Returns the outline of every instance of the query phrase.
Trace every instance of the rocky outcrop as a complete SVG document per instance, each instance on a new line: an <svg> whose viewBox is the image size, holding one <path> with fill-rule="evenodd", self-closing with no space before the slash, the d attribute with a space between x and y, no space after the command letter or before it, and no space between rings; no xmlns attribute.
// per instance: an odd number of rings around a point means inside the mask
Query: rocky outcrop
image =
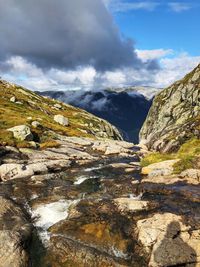
<svg viewBox="0 0 200 267"><path fill-rule="evenodd" d="M199 118L200 112L200 65L181 80L174 83L174 84L157 95L154 100L146 120L140 132L140 142L146 144L148 148L166 152L175 151L188 139L195 136L200 138L200 133L199 128L200 122Z"/></svg>
<svg viewBox="0 0 200 267"><path fill-rule="evenodd" d="M8 129L8 131L13 132L14 139L15 138L21 141L27 140L25 141L31 141L33 140L33 136L31 132L30 127L29 127L25 125L18 125L20 126L16 126Z"/></svg>
<svg viewBox="0 0 200 267"><path fill-rule="evenodd" d="M69 124L68 118L67 118L62 115L59 114L54 116L54 121L55 121L60 124L64 126L68 126Z"/></svg>

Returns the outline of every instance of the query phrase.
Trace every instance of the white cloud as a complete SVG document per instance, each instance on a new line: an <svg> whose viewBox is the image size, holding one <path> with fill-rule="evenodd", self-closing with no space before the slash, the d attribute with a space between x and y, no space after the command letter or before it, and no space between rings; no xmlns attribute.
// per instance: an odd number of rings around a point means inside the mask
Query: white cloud
<svg viewBox="0 0 200 267"><path fill-rule="evenodd" d="M168 86L173 83L173 82L182 78L188 73L194 69L200 62L200 56L191 56L186 53L180 53L179 55L173 58L165 58L161 59L160 63L162 68L161 71L156 74L155 79L155 84L158 86L164 87Z"/></svg>
<svg viewBox="0 0 200 267"><path fill-rule="evenodd" d="M159 59L166 56L171 55L175 52L171 49L156 49L154 50L136 50L136 52L139 58L140 58L144 61L152 60L157 59Z"/></svg>
<svg viewBox="0 0 200 267"><path fill-rule="evenodd" d="M113 12L125 12L133 10L142 10L153 11L156 7L160 5L158 2L150 1L145 1L135 2L133 3L127 2L120 0L104 0L105 5L110 8Z"/></svg>
<svg viewBox="0 0 200 267"><path fill-rule="evenodd" d="M176 2L172 2L168 4L171 10L177 12L177 13L181 12L186 11L192 8L192 7L191 5L187 3Z"/></svg>
<svg viewBox="0 0 200 267"><path fill-rule="evenodd" d="M97 72L92 66L80 67L74 70L69 71L65 71L53 68L47 71L45 71L21 57L12 57L0 65L0 75L3 79L20 84L28 88L35 90L58 90L81 89L89 90L90 89L100 89L108 87L119 87L135 85L141 85L157 87L164 87L168 86L178 79L180 79L200 63L200 56L191 56L186 53L176 53L172 50L157 49L155 50L138 50L137 52L139 56L144 62L149 59L157 59L160 63L161 69L155 70L126 68L120 69L115 71Z"/></svg>

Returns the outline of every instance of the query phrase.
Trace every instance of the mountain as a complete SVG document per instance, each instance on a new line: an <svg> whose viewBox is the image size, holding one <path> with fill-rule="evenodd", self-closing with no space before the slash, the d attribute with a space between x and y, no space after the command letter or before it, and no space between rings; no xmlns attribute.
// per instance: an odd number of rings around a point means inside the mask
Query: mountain
<svg viewBox="0 0 200 267"><path fill-rule="evenodd" d="M107 90L115 92L126 92L130 94L137 94L137 93L142 95L146 98L150 100L162 90L161 88L157 88L148 86L131 86L127 87L122 87L116 88L112 87L107 89Z"/></svg>
<svg viewBox="0 0 200 267"><path fill-rule="evenodd" d="M94 138L98 137L116 139L121 140L122 138L118 130L109 123L85 111L49 98L38 95L20 86L6 82L7 81L0 80L0 144L17 145L28 145L29 141L35 141L38 143L46 143L53 140L55 134L62 134L66 136L70 136L89 137ZM17 135L21 134L21 137L17 139L12 135Z"/></svg>
<svg viewBox="0 0 200 267"><path fill-rule="evenodd" d="M98 91L84 91L80 90L76 91L53 91L40 92L42 95L51 97L78 107L82 108L95 115L108 121L112 124L116 126L123 134L125 140L133 142L138 144L138 139L139 131L146 117L152 102L152 100L147 98L141 94L134 88L128 88L120 89L110 89Z"/></svg>
<svg viewBox="0 0 200 267"><path fill-rule="evenodd" d="M176 82L172 85L162 91L154 98L153 103L146 120L140 132L140 141L148 146L148 148L164 152L170 152L177 151L182 144L193 138L200 138L200 64L194 70L183 78L183 79Z"/></svg>

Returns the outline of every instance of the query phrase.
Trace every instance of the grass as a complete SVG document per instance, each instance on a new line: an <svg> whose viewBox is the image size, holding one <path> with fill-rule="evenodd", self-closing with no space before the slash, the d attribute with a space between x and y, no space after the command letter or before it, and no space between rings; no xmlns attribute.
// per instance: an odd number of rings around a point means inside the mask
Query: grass
<svg viewBox="0 0 200 267"><path fill-rule="evenodd" d="M141 166L144 167L154 163L162 162L162 161L175 159L179 159L181 160L176 163L175 163L173 167L174 169L174 174L179 174L183 171L187 169L194 168L199 168L198 163L198 162L200 158L200 139L194 138L191 139L181 146L177 153L163 153L155 152L157 153L152 153L143 158L141 162Z"/></svg>
<svg viewBox="0 0 200 267"><path fill-rule="evenodd" d="M18 125L26 125L30 127L34 137L34 141L41 143L41 147L56 145L52 140L51 136L46 138L45 134L48 131L52 131L59 134L67 136L87 137L96 138L85 124L91 123L99 128L101 123L97 117L85 111L52 99L40 96L26 89L16 85L6 84L0 81L0 145L20 146L19 142L13 138L12 133L7 132L7 129ZM61 114L69 119L70 125L66 127L55 122L53 118L57 114ZM36 129L30 126L32 121L39 121L42 126L42 129ZM12 103L9 98L15 96L16 100L21 102L23 104ZM62 109L58 110L53 106L57 103L61 105ZM20 145L29 147L28 141ZM28 119L30 117L33 119Z"/></svg>

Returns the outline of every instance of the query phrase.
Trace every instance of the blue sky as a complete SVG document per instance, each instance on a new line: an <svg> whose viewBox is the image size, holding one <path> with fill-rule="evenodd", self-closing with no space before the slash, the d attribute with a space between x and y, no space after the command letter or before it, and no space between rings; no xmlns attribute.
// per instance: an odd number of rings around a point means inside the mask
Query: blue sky
<svg viewBox="0 0 200 267"><path fill-rule="evenodd" d="M111 10L116 21L124 35L132 38L136 43L136 47L139 49L156 49L160 48L167 49L172 49L178 52L184 51L194 56L199 56L200 52L199 43L200 45L200 2L196 1L182 1L178 2L174 1L134 1L128 1L122 0L120 1L110 1ZM144 7L136 6L133 5L139 3L148 3L149 7L144 5ZM118 10L115 10L117 5L120 5ZM152 2L152 10L150 7ZM129 3L130 5L125 8ZM125 6L123 10L123 5Z"/></svg>

